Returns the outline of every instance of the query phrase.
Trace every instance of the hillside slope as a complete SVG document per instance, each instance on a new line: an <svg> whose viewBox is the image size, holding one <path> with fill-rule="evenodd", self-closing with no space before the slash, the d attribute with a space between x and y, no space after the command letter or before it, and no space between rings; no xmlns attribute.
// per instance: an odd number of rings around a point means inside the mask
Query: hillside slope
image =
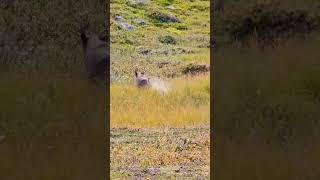
<svg viewBox="0 0 320 180"><path fill-rule="evenodd" d="M112 82L127 82L132 79L134 70L136 68L146 71L146 73L156 76L165 77L174 77L182 75L188 63L193 62L205 64L209 64L210 48L209 50L210 28L210 1L206 0L183 1L181 0L154 0L150 1L144 0L111 0L111 27L110 31L111 51L111 78ZM120 26L127 28L123 30Z"/></svg>

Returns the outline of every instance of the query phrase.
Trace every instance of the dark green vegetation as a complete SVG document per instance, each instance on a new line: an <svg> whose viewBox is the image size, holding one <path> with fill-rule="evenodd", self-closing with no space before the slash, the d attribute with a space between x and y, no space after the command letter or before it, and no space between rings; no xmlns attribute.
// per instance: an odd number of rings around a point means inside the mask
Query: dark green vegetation
<svg viewBox="0 0 320 180"><path fill-rule="evenodd" d="M209 129L205 128L184 129L178 128L180 129L167 129L159 130L141 129L137 130L123 129L112 129L111 132L112 136L111 140L112 162L111 167L112 179L124 179L129 177L159 179L209 179L208 173L209 169L209 156L208 156L210 148Z"/></svg>
<svg viewBox="0 0 320 180"><path fill-rule="evenodd" d="M319 97L320 91L320 60L319 50L320 44L318 6L317 1L300 1L304 6L297 6L298 0L291 4L284 1L275 4L271 3L257 3L240 1L236 2L225 1L224 8L220 13L220 26L215 30L217 47L215 55L214 74L214 111L216 143L217 150L214 162L217 164L215 171L218 179L319 179L318 154L320 146L318 142L320 129Z"/></svg>
<svg viewBox="0 0 320 180"><path fill-rule="evenodd" d="M217 46L234 45L246 45L254 43L264 47L267 46L275 46L293 37L304 37L311 32L319 30L320 20L320 16L319 11L320 7L319 2L311 0L303 1L295 1L295 3L282 1L273 0L262 3L254 3L254 1L250 2L226 0L222 2L223 6L215 11L213 13L216 20L216 25L214 31L215 38Z"/></svg>
<svg viewBox="0 0 320 180"><path fill-rule="evenodd" d="M100 179L105 177L105 122L106 111L105 104L105 89L96 88L88 81L85 69L79 29L81 23L89 21L93 32L103 32L106 14L104 1L83 1L63 0L53 1L19 0L9 1L5 0L0 2L0 82L1 86L0 91L1 106L0 117L0 159L1 179L41 179L45 180L68 179Z"/></svg>

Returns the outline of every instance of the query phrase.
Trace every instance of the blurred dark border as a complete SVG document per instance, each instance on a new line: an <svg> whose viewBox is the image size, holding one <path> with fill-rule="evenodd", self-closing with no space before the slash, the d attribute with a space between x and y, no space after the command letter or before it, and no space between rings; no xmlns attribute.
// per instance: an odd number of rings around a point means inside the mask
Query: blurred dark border
<svg viewBox="0 0 320 180"><path fill-rule="evenodd" d="M110 5L109 0L95 0L89 1L79 0L59 0L55 1L41 0L2 0L0 4L0 100L0 180L34 180L38 179L49 180L64 179L68 180L109 179L110 169L110 89L108 76L106 89L96 87L88 80L84 64L84 57L79 30L81 23L90 22L90 30L99 34L101 38L109 43Z"/></svg>
<svg viewBox="0 0 320 180"><path fill-rule="evenodd" d="M210 177L213 178L215 173L214 167L215 163L214 164L215 154L215 133L214 104L214 56L215 39L213 34L214 28L217 24L215 18L214 20L213 12L214 14L215 1L218 1L216 0L210 0L210 151Z"/></svg>
<svg viewBox="0 0 320 180"><path fill-rule="evenodd" d="M320 31L320 2L313 0L271 0L267 1L249 0L211 0L211 134L211 179L261 180L278 179L320 179L319 159L320 115L319 111L320 103L320 63L319 59Z"/></svg>
<svg viewBox="0 0 320 180"><path fill-rule="evenodd" d="M111 136L110 127L110 76L111 75L107 76L107 108L106 129L106 150L107 148L106 155L107 159L106 160L107 176L109 180L110 177L110 162L111 164L110 155L111 154L110 147L110 140ZM108 36L107 41L109 45L108 48L108 52L110 52L110 12L110 0L106 0L106 20L107 38ZM111 67L110 66L110 60L109 58L109 62L108 66L109 68L108 72L110 72ZM110 58L110 56L108 57Z"/></svg>

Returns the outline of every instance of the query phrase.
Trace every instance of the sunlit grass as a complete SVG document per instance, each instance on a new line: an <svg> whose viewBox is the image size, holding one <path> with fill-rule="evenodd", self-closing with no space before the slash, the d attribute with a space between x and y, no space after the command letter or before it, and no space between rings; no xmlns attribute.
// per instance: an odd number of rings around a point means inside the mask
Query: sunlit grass
<svg viewBox="0 0 320 180"><path fill-rule="evenodd" d="M111 127L122 127L143 128L174 127L180 127L201 126L209 124L210 110L210 102L209 75L202 75L204 76L174 79L169 81L170 91L166 94L162 95L162 94L152 89L139 89L132 85L111 85Z"/></svg>

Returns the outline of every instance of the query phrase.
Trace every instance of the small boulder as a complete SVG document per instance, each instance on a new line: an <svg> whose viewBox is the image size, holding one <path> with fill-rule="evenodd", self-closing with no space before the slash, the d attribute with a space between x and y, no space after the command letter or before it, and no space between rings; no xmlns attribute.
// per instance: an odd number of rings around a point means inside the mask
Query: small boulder
<svg viewBox="0 0 320 180"><path fill-rule="evenodd" d="M170 10L174 10L177 9L173 6L172 5L165 7Z"/></svg>
<svg viewBox="0 0 320 180"><path fill-rule="evenodd" d="M133 31L134 29L134 27L126 23L122 22L117 22L117 26L121 29L129 31Z"/></svg>
<svg viewBox="0 0 320 180"><path fill-rule="evenodd" d="M145 20L141 19L133 19L132 22L139 25L146 25L146 24Z"/></svg>
<svg viewBox="0 0 320 180"><path fill-rule="evenodd" d="M128 0L128 5L134 7L139 7L144 6L148 4L149 4L149 0Z"/></svg>
<svg viewBox="0 0 320 180"><path fill-rule="evenodd" d="M117 21L124 21L125 20L123 16L118 15L114 17L114 20Z"/></svg>

